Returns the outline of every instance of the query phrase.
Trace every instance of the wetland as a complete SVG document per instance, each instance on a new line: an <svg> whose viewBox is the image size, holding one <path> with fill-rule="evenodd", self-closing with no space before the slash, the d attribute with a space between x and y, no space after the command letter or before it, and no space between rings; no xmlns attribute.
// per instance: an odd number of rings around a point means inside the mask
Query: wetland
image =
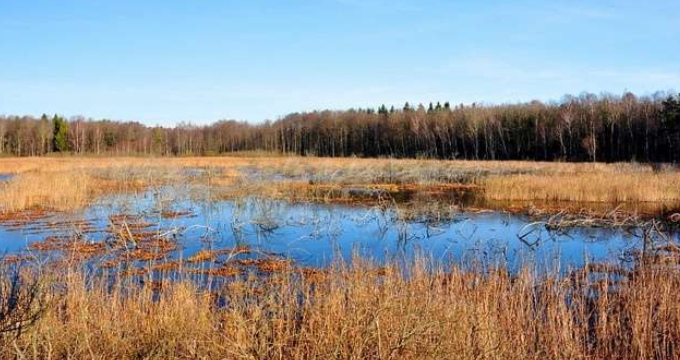
<svg viewBox="0 0 680 360"><path fill-rule="evenodd" d="M2 261L4 288L25 304L3 323L2 332L18 336L12 340L23 351L30 351L32 341L45 342L59 330L73 335L61 351L85 351L76 345L84 333L70 331L76 327L112 331L111 339L96 340L99 347L115 346L116 339L161 340L138 320L160 322L173 339L200 338L207 342L226 341L242 351L233 358L246 358L248 353L267 354L324 351L325 340L347 355L385 357L381 350L351 346L355 340L386 342L400 351L416 353L424 349L434 357L459 351L510 354L518 345L526 355L539 350L523 343L521 323L533 325L536 337L556 336L556 343L542 342L540 351L557 351L559 342L568 341L575 354L595 351L618 353L621 333L598 333L599 326L625 326L649 306L671 306L674 298L668 291L679 283L678 184L680 175L673 167L661 172L642 164L580 164L374 159L268 158L68 158L0 159L0 245L5 255ZM648 327L670 326L679 312L666 310L652 318L634 320ZM671 346L670 340L644 334L657 346ZM394 332L375 336L377 321ZM331 323L369 332L348 334ZM572 322L565 332L555 332L556 322ZM458 334L445 340L432 335L441 331ZM207 344L196 351L220 352ZM125 335L117 328L139 331L136 335ZM159 354L178 349L171 346L159 348Z"/></svg>

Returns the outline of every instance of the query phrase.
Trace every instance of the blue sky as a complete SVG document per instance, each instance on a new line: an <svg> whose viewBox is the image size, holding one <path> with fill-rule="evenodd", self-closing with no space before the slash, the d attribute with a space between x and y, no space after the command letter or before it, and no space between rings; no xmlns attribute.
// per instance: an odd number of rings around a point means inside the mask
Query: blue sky
<svg viewBox="0 0 680 360"><path fill-rule="evenodd" d="M240 119L255 122L277 118L290 112L329 108L334 109L435 101L492 103L559 99L566 93L632 91L639 94L680 88L679 0L622 1L440 1L370 0L250 1L209 0L183 1L93 0L0 0L0 114L35 114L48 113L140 121L150 125L171 125L184 120L203 125L220 119Z"/></svg>

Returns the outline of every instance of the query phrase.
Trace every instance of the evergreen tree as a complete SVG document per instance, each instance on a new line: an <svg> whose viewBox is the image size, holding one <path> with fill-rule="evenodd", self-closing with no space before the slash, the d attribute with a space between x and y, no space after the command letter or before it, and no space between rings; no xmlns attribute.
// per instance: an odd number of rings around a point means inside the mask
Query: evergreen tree
<svg viewBox="0 0 680 360"><path fill-rule="evenodd" d="M53 135L54 133L53 142L53 151L58 152L64 152L68 151L68 144L67 140L68 128L68 123L61 117L57 115L54 115L53 120Z"/></svg>
<svg viewBox="0 0 680 360"><path fill-rule="evenodd" d="M662 111L662 115L665 121L666 121L672 125L677 121L680 120L680 93L677 98L673 96L669 96L662 104L663 108Z"/></svg>
<svg viewBox="0 0 680 360"><path fill-rule="evenodd" d="M409 103L407 102L406 102L403 108L403 111L406 112L411 111L411 108Z"/></svg>
<svg viewBox="0 0 680 360"><path fill-rule="evenodd" d="M673 158L673 153L677 151L678 147L680 147L680 93L677 98L673 96L669 96L666 100L662 102L662 106L661 115L663 123L662 129L666 134L666 142L664 146L669 150L668 157L669 160Z"/></svg>
<svg viewBox="0 0 680 360"><path fill-rule="evenodd" d="M105 131L104 134L104 143L109 149L117 144L117 139L116 134L110 131Z"/></svg>

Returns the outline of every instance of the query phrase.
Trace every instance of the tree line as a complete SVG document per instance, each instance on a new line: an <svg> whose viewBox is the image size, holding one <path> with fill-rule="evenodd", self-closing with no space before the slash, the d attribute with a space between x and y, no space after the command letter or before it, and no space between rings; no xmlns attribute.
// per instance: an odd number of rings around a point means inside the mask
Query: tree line
<svg viewBox="0 0 680 360"><path fill-rule="evenodd" d="M584 93L578 96L567 95L560 101L495 105L479 104L450 106L449 102L414 106L407 103L397 109L383 105L377 108L306 112L290 114L278 120L257 124L231 120L200 126L183 123L173 127L147 126L140 123L88 119L81 117L66 119L58 115L36 118L28 116L0 116L0 155L33 156L55 153L176 156L189 155L209 155L240 151L261 150L289 154L340 157L348 156L413 158L522 160L679 162L680 158L680 95L659 93L649 96L638 96L628 92L621 95Z"/></svg>

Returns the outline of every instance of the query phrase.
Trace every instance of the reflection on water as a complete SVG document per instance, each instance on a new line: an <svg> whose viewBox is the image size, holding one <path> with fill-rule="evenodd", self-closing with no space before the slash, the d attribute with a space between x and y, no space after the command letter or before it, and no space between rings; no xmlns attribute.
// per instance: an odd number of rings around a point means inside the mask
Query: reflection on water
<svg viewBox="0 0 680 360"><path fill-rule="evenodd" d="M229 249L246 247L260 253L281 254L301 266L326 266L339 255L348 260L355 253L380 261L423 253L445 261L472 258L506 262L510 265L530 261L539 266L552 266L558 261L561 268L581 265L586 261L618 259L625 253L640 246L640 240L624 229L577 227L559 231L550 231L541 223L526 216L499 212L460 212L438 217L416 216L404 221L397 208L298 203L250 198L226 201L212 201L198 200L192 191L165 188L136 196L130 195L103 199L78 214L54 214L38 220L3 221L0 227L0 246L6 252L18 252L49 237L78 237L88 242L115 241L116 237L135 236L139 234L162 235L177 242L177 249L169 253L168 257L187 259L206 249ZM115 224L121 219L125 220L124 228Z"/></svg>

